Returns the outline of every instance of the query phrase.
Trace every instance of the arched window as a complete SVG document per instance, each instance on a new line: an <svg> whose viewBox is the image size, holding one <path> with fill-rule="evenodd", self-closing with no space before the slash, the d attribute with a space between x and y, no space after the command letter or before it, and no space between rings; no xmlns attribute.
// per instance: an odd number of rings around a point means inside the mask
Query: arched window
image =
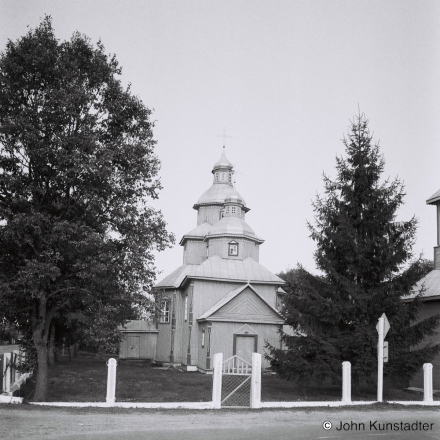
<svg viewBox="0 0 440 440"><path fill-rule="evenodd" d="M160 305L160 323L169 323L170 321L170 300L169 298L165 298L161 300Z"/></svg>
<svg viewBox="0 0 440 440"><path fill-rule="evenodd" d="M238 256L238 250L239 252L238 246L239 248L239 243L235 241L232 241L228 243L228 255L231 256Z"/></svg>

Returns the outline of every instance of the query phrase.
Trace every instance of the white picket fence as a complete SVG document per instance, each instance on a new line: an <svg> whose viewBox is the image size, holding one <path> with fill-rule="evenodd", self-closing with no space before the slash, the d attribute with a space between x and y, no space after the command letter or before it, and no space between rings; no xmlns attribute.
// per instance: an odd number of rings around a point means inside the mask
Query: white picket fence
<svg viewBox="0 0 440 440"><path fill-rule="evenodd" d="M112 406L130 408L159 408L174 409L178 408L199 409L220 409L222 405L222 380L224 375L251 375L250 396L250 408L282 408L305 407L332 407L358 405L367 405L377 403L377 401L352 401L351 390L351 363L347 362L342 362L342 393L341 400L335 401L306 401L284 402L261 402L261 354L252 353L252 366L239 358L234 357L223 362L223 353L215 353L213 360L213 382L212 401L208 402L160 402L154 403L148 402L115 402L115 395L117 376L116 372L117 366L117 359L111 359L107 362L108 368L107 393L106 402L29 402L38 405L73 407L107 407ZM424 401L389 401L389 403L396 403L404 405L440 405L439 401L434 401L433 397L432 364L423 365L424 373Z"/></svg>

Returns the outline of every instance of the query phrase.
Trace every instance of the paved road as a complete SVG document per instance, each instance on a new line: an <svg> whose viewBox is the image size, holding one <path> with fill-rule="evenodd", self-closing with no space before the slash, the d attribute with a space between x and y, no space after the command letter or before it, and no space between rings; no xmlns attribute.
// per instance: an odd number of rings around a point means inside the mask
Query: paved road
<svg viewBox="0 0 440 440"><path fill-rule="evenodd" d="M247 410L195 411L171 411L96 409L47 409L42 410L23 406L11 408L0 404L0 439L15 439L112 440L144 439L165 440L173 439L186 440L309 440L322 439L337 440L341 439L368 440L382 439L387 440L407 440L440 439L440 409L389 409L385 406L366 410L364 406L358 410L325 409L319 410L267 410L251 411ZM397 423L399 430L381 430L383 423ZM329 420L333 425L330 430L324 430L322 424ZM410 431L401 431L406 427L405 423L409 423ZM343 423L346 429L338 430Z"/></svg>

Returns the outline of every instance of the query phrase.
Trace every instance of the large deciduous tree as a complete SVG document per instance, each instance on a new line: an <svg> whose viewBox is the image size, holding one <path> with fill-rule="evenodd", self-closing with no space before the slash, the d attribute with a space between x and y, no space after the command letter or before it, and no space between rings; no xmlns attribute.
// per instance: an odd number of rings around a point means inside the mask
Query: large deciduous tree
<svg viewBox="0 0 440 440"><path fill-rule="evenodd" d="M50 17L46 17L37 28L15 42L9 41L0 59L0 309L3 316L29 336L36 350L38 365L35 401L45 400L47 384L47 349L49 336L56 320L67 325L72 322L75 328L96 338L115 331L117 325L134 316L145 300L141 290L151 287L155 276L153 249L162 250L173 242L173 236L167 233L162 215L147 205L148 200L157 198L160 183L157 177L160 163L155 154L150 110L119 81L121 70L115 57L106 55L102 44L93 45L87 37L75 32L70 41L60 42L55 37Z"/></svg>
<svg viewBox="0 0 440 440"><path fill-rule="evenodd" d="M341 362L351 361L354 382L372 381L377 371L377 336L376 325L381 314L385 312L391 325L387 338L390 349L390 359L385 368L385 374L408 380L427 361L439 352L439 345L410 350L428 335L432 335L439 322L439 315L422 321L417 319L421 295L408 304L402 300L414 284L429 270L430 265L420 258L415 260L412 251L418 220L396 221L396 212L403 203L404 187L399 179L380 181L385 166L378 144L374 144L368 129L368 122L362 114L352 122L348 137L344 139L346 158L337 158L337 178L333 181L324 175L325 197L317 197L314 206L316 225L309 224L311 237L316 243L315 262L324 275L314 276L301 267L283 274L288 284L284 305L285 322L294 329L293 335L282 335L287 349L270 348L271 366L281 377L303 383L318 382L329 379L339 383L341 376Z"/></svg>

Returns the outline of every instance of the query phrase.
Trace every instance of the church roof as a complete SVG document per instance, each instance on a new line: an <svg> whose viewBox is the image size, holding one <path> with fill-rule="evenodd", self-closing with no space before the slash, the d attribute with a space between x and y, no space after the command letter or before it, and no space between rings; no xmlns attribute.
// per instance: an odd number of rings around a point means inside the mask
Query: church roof
<svg viewBox="0 0 440 440"><path fill-rule="evenodd" d="M440 299L440 270L433 270L413 286L412 293L404 298L404 300L409 300L415 298L419 293L424 283L425 291L423 294L423 298L428 299Z"/></svg>
<svg viewBox="0 0 440 440"><path fill-rule="evenodd" d="M440 190L439 190L429 198L426 202L428 204L435 204L440 203Z"/></svg>
<svg viewBox="0 0 440 440"><path fill-rule="evenodd" d="M252 238L262 243L264 240L258 237L253 230L243 219L237 217L225 216L221 220L214 224L209 232L208 237L218 235L244 235L248 237Z"/></svg>
<svg viewBox="0 0 440 440"><path fill-rule="evenodd" d="M231 291L197 319L199 321L214 317L213 315L228 304L231 304L234 299L247 288L256 296L257 301L261 303L259 308L264 310L258 310L255 312L255 316L261 318L261 312L266 312L265 315L266 319L270 319L275 320L277 324L281 324L285 321L278 312L267 303L249 283L248 283ZM240 305L239 306L234 308L238 310L229 310L226 312L226 316L230 315L244 315L239 309ZM248 307L245 314L246 317L246 321L252 321L252 317L249 314L249 307ZM255 309L255 304L251 304L250 310L251 309ZM250 306L248 304L241 304L241 306ZM219 320L223 320L221 317Z"/></svg>
<svg viewBox="0 0 440 440"><path fill-rule="evenodd" d="M182 283L188 274L192 272L194 268L198 267L198 265L184 264L174 271L169 275L155 285L156 288L178 288Z"/></svg>
<svg viewBox="0 0 440 440"><path fill-rule="evenodd" d="M193 272L189 275L192 278L209 278L225 280L267 283L274 283L284 285L285 282L256 261L249 257L244 260L240 260L224 259L217 255L214 255L206 260L201 264L197 266Z"/></svg>
<svg viewBox="0 0 440 440"><path fill-rule="evenodd" d="M186 278L210 279L237 282L242 281L247 282L277 284L284 285L285 282L256 261L249 257L243 261L239 260L224 259L217 255L209 258L199 265L184 264L154 286L157 288L177 288L183 283Z"/></svg>
<svg viewBox="0 0 440 440"><path fill-rule="evenodd" d="M242 203L245 207L246 203L242 196L237 192L233 186L228 183L215 183L202 195L194 206L194 209L197 209L199 205L210 204L223 204L225 201L225 199L230 197L233 195L237 195L242 201Z"/></svg>
<svg viewBox="0 0 440 440"><path fill-rule="evenodd" d="M232 169L233 168L233 164L226 158L225 151L225 147L223 147L223 150L221 158L214 164L213 171L220 168L228 168Z"/></svg>
<svg viewBox="0 0 440 440"><path fill-rule="evenodd" d="M189 238L203 238L209 233L213 226L206 222L204 222L191 231L184 235L181 240L179 244L183 245L185 240Z"/></svg>

